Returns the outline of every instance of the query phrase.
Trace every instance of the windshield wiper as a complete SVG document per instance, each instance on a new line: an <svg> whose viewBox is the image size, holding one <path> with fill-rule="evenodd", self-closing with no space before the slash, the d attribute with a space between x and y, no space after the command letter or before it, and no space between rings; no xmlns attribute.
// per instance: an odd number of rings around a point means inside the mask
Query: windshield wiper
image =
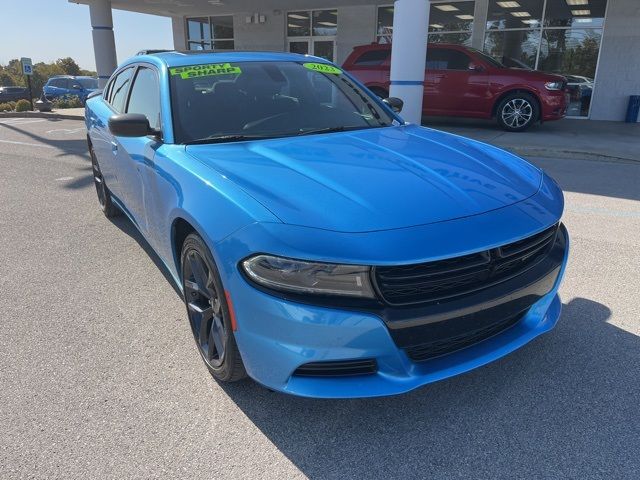
<svg viewBox="0 0 640 480"><path fill-rule="evenodd" d="M327 127L316 129L306 130L302 130L296 135L300 136L305 135L327 133L340 132L350 130L366 129L371 128L376 128L369 126L335 126L333 127Z"/></svg>
<svg viewBox="0 0 640 480"><path fill-rule="evenodd" d="M280 135L252 135L234 134L226 135L212 136L185 142L184 143L185 146L192 145L205 144L224 143L229 142L244 141L266 139L277 138L282 136Z"/></svg>

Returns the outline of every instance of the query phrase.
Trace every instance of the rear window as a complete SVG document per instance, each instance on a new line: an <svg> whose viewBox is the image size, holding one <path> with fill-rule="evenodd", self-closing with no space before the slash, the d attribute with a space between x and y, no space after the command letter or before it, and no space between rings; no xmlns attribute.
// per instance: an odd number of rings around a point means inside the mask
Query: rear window
<svg viewBox="0 0 640 480"><path fill-rule="evenodd" d="M366 51L355 60L354 65L367 66L371 66L382 65L389 58L391 53L389 49L377 49L375 50L370 50Z"/></svg>

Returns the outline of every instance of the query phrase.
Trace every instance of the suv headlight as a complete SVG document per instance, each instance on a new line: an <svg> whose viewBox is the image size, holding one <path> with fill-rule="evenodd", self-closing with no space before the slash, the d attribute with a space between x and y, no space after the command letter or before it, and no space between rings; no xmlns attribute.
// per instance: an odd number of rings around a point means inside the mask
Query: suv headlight
<svg viewBox="0 0 640 480"><path fill-rule="evenodd" d="M548 91L549 90L555 91L562 90L563 86L563 82L559 81L555 81L557 82L547 82L545 83L545 87Z"/></svg>
<svg viewBox="0 0 640 480"><path fill-rule="evenodd" d="M367 298L375 298L375 294L370 281L370 266L346 265L311 262L260 254L241 261L242 268L248 277L257 284L273 290L303 294L334 295Z"/></svg>

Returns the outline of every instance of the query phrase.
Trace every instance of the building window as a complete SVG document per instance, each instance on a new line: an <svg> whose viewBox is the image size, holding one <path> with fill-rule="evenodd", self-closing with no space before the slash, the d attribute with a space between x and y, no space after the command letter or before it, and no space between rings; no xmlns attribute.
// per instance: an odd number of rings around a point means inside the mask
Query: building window
<svg viewBox="0 0 640 480"><path fill-rule="evenodd" d="M331 61L335 61L336 45L335 38L337 34L338 18L338 12L334 9L329 10L295 11L287 12L287 36L289 51L293 53L310 54L325 58Z"/></svg>
<svg viewBox="0 0 640 480"><path fill-rule="evenodd" d="M189 50L234 50L234 39L233 16L214 16L210 17L199 17L187 18L187 46Z"/></svg>
<svg viewBox="0 0 640 480"><path fill-rule="evenodd" d="M607 0L490 0L484 46L484 50L506 66L511 67L536 69L551 73L556 73L567 77L570 94L569 116L588 116L604 21Z"/></svg>
<svg viewBox="0 0 640 480"><path fill-rule="evenodd" d="M430 8L428 34L428 41L434 43L440 43L444 42L471 46L471 40L473 28L475 1L454 1L431 3ZM391 43L393 30L393 6L380 6L378 12L376 39L378 43Z"/></svg>

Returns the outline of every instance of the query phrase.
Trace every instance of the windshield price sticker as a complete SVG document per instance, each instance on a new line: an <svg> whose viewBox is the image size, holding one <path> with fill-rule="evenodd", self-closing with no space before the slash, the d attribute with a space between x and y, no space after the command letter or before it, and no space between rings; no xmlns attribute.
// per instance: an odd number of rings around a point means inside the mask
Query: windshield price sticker
<svg viewBox="0 0 640 480"><path fill-rule="evenodd" d="M342 70L332 65L320 63L304 63L303 66L308 69L322 73L334 74L339 75L343 73Z"/></svg>
<svg viewBox="0 0 640 480"><path fill-rule="evenodd" d="M207 76L234 74L239 74L242 72L240 68L241 67L233 66L229 63L225 63L221 64L212 64L194 65L170 68L170 75L180 75L181 79L186 79Z"/></svg>

